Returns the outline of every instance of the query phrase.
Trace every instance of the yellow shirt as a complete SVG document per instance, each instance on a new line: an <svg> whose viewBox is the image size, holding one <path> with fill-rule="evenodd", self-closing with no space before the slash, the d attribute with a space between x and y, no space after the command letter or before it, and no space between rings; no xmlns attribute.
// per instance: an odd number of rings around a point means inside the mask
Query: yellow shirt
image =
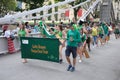
<svg viewBox="0 0 120 80"><path fill-rule="evenodd" d="M92 36L97 36L98 32L97 34L97 28L94 28L93 26L92 31Z"/></svg>

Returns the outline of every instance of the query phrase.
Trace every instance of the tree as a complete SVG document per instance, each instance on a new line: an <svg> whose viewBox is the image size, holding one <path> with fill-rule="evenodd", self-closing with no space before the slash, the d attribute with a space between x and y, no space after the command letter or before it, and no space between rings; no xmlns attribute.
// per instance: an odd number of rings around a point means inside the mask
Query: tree
<svg viewBox="0 0 120 80"><path fill-rule="evenodd" d="M29 10L37 8L42 7L45 0L18 0L16 1L21 1L26 3L26 6L30 6L26 8L28 9L27 10L31 9Z"/></svg>
<svg viewBox="0 0 120 80"><path fill-rule="evenodd" d="M43 6L43 4L45 0L18 0L16 1L21 1L26 3L26 10L30 10L38 8ZM36 13L31 14L34 16L36 16ZM44 12L39 13L42 14Z"/></svg>
<svg viewBox="0 0 120 80"><path fill-rule="evenodd" d="M15 10L16 6L16 0L0 0L0 15L3 16L9 12L10 11Z"/></svg>

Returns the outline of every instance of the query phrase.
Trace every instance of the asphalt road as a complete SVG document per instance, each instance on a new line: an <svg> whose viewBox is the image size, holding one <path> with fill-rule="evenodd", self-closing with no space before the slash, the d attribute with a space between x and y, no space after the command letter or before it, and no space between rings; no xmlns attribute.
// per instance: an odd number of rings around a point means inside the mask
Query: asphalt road
<svg viewBox="0 0 120 80"><path fill-rule="evenodd" d="M94 48L92 48L92 50L90 53L90 57L89 59L83 58L83 62L81 63L78 62L78 57L77 59L76 70L77 71L73 72L66 71L66 69L68 65L65 58L64 53L65 48L64 50L63 48L63 54L64 60L63 64L53 63L55 62L50 62L39 60L33 60L29 59L28 62L29 63L24 64L20 61L22 61L21 57L20 52L14 54L0 55L0 80L120 80L120 44L120 39L116 40L113 36L109 43L104 45L105 46L101 46Z"/></svg>

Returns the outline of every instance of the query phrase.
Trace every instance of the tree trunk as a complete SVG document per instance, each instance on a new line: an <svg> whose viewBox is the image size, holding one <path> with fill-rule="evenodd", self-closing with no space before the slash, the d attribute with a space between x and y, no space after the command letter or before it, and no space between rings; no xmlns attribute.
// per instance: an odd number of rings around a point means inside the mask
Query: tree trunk
<svg viewBox="0 0 120 80"><path fill-rule="evenodd" d="M76 21L77 19L77 13L79 9L74 9L74 17Z"/></svg>

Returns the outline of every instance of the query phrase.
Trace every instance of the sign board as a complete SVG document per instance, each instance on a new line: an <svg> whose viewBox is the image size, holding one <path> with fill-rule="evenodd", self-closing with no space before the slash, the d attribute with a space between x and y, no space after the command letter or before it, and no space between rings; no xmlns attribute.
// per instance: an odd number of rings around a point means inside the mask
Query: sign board
<svg viewBox="0 0 120 80"><path fill-rule="evenodd" d="M21 44L21 54L22 58L33 59L37 59L44 60L48 61L59 62L59 40L58 39L48 38L41 38L27 37L22 37L20 38Z"/></svg>

